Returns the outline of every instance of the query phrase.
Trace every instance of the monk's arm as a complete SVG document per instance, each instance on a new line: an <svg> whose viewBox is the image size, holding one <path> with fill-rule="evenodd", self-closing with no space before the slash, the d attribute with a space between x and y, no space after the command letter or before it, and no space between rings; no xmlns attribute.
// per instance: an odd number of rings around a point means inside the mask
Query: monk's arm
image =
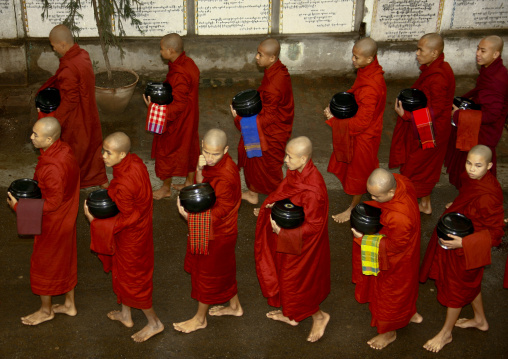
<svg viewBox="0 0 508 359"><path fill-rule="evenodd" d="M270 125L279 122L284 119L279 118L278 106L281 101L281 96L277 94L272 92L264 91L263 94L262 110L258 115L257 120L263 130Z"/></svg>
<svg viewBox="0 0 508 359"><path fill-rule="evenodd" d="M187 81L183 74L177 72L172 78L171 84L172 88L172 93L173 99L172 103L167 106L167 120L171 122L176 121L186 121L187 119L181 117L183 112L190 104L189 98L191 92L190 85Z"/></svg>
<svg viewBox="0 0 508 359"><path fill-rule="evenodd" d="M78 106L81 100L79 90L80 87L78 75L68 68L64 68L59 74L58 78L61 100L60 104L55 112L54 116L60 123L62 127L66 126L66 121L72 121L71 115Z"/></svg>
<svg viewBox="0 0 508 359"><path fill-rule="evenodd" d="M118 233L130 226L136 223L139 219L141 215L136 206L134 200L132 192L122 186L118 186L115 192L114 199L120 213L116 217L117 219L115 223L114 234Z"/></svg>
<svg viewBox="0 0 508 359"><path fill-rule="evenodd" d="M477 217L477 221L481 223L482 227L489 230L493 246L498 246L501 242L501 240L504 235L504 212L502 200L493 195L482 195L475 203Z"/></svg>
<svg viewBox="0 0 508 359"><path fill-rule="evenodd" d="M43 214L47 214L58 210L63 201L65 184L63 179L65 175L54 165L47 165L39 171L38 183L42 193L42 198L45 199L43 207Z"/></svg>
<svg viewBox="0 0 508 359"><path fill-rule="evenodd" d="M360 91L357 101L358 103L358 110L356 114L349 121L349 132L351 136L355 136L361 134L367 129L368 129L374 119L374 114L376 106L379 101L379 97L374 89L366 87Z"/></svg>
<svg viewBox="0 0 508 359"><path fill-rule="evenodd" d="M387 222L384 228L379 232L386 235L380 240L383 241L388 255L391 253L399 253L405 251L414 234L414 225L408 217L398 212L391 212L385 217Z"/></svg>
<svg viewBox="0 0 508 359"><path fill-rule="evenodd" d="M482 105L481 109L482 115L482 124L495 123L499 121L505 121L505 118L501 115L503 114L504 100L506 98L506 94L508 90L508 84L505 84L505 88L503 89L492 88L487 90L485 90L486 94L482 96Z"/></svg>
<svg viewBox="0 0 508 359"><path fill-rule="evenodd" d="M211 211L213 219L220 221L229 214L236 205L234 197L234 193L230 189L235 187L227 182L227 181L220 179L214 189L216 196L216 202Z"/></svg>
<svg viewBox="0 0 508 359"><path fill-rule="evenodd" d="M435 73L437 74L432 75L429 80L425 82L426 86L421 89L427 97L427 107L432 108L434 116L433 121L437 119L443 119L450 122L451 109L453 109L445 104L449 101L447 97L448 89L448 85L447 81L443 75L439 73Z"/></svg>

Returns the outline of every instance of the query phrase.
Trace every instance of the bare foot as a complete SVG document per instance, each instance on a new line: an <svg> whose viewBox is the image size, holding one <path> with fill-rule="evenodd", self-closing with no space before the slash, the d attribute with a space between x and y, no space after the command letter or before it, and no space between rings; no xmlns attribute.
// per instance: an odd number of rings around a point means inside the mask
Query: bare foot
<svg viewBox="0 0 508 359"><path fill-rule="evenodd" d="M107 189L109 186L109 181L105 183L100 185L101 188L103 189Z"/></svg>
<svg viewBox="0 0 508 359"><path fill-rule="evenodd" d="M77 310L75 306L74 305L70 306L66 306L62 304L54 304L53 306L52 304L53 312L56 313L61 314L65 314L71 316L76 316L77 314Z"/></svg>
<svg viewBox="0 0 508 359"><path fill-rule="evenodd" d="M423 320L423 318L419 313L415 313L410 320L411 323L421 323Z"/></svg>
<svg viewBox="0 0 508 359"><path fill-rule="evenodd" d="M487 331L489 328L489 326L485 319L480 321L474 318L473 319L461 318L460 320L459 318L455 324L456 327L465 328L476 328L482 331Z"/></svg>
<svg viewBox="0 0 508 359"><path fill-rule="evenodd" d="M171 189L167 187L163 186L157 190L153 192L153 197L156 201L157 200L164 198L167 198L171 196Z"/></svg>
<svg viewBox="0 0 508 359"><path fill-rule="evenodd" d="M256 217L259 215L260 209L261 208L254 208L253 212Z"/></svg>
<svg viewBox="0 0 508 359"><path fill-rule="evenodd" d="M347 210L343 212L332 216L332 217L335 221L336 222L340 223L344 223L350 220L351 213L352 209L348 208Z"/></svg>
<svg viewBox="0 0 508 359"><path fill-rule="evenodd" d="M396 340L396 332L394 331L384 333L380 334L373 338L368 341L367 343L371 348L375 349L380 350L384 348L391 343Z"/></svg>
<svg viewBox="0 0 508 359"><path fill-rule="evenodd" d="M209 309L209 314L213 316L224 316L229 315L238 317L243 315L243 310L241 306L237 307L238 308L233 308L229 305L227 306L215 306Z"/></svg>
<svg viewBox="0 0 508 359"><path fill-rule="evenodd" d="M192 183L188 183L186 182L183 184L173 184L170 186L174 189L179 191L188 186L192 185Z"/></svg>
<svg viewBox="0 0 508 359"><path fill-rule="evenodd" d="M39 310L27 316L21 318L22 323L25 325L30 325L32 326L37 325L43 322L51 320L55 317L53 312L50 313L44 312L41 310Z"/></svg>
<svg viewBox="0 0 508 359"><path fill-rule="evenodd" d="M204 321L205 322L200 322L198 319L194 318L191 319L184 322L177 323L173 323L174 329L181 332L185 333L189 333L202 329L206 328L207 324L206 317Z"/></svg>
<svg viewBox="0 0 508 359"><path fill-rule="evenodd" d="M131 318L124 318L121 311L114 310L116 311L112 311L107 314L108 318L115 321L119 321L127 327L133 327L134 324Z"/></svg>
<svg viewBox="0 0 508 359"><path fill-rule="evenodd" d="M242 195L242 200L245 200L250 203L256 205L254 204L258 204L259 200L259 198L258 194L249 190L250 191L243 192Z"/></svg>
<svg viewBox="0 0 508 359"><path fill-rule="evenodd" d="M131 337L134 341L139 343L147 340L153 336L163 331L164 329L164 325L158 320L155 326L148 324L141 330L131 336Z"/></svg>
<svg viewBox="0 0 508 359"><path fill-rule="evenodd" d="M281 310L274 310L276 311L271 311L265 315L272 320L280 321L289 324L293 326L297 326L299 323L293 320L290 320L288 317L284 316Z"/></svg>
<svg viewBox="0 0 508 359"><path fill-rule="evenodd" d="M451 341L452 343L452 338L451 333L449 333L445 334L440 332L433 338L427 341L425 345L423 347L427 350L436 353L440 351L445 345L450 343Z"/></svg>
<svg viewBox="0 0 508 359"><path fill-rule="evenodd" d="M432 214L432 209L429 202L428 206L424 204L422 205L421 201L419 204L419 210L421 213L428 214Z"/></svg>
<svg viewBox="0 0 508 359"><path fill-rule="evenodd" d="M307 336L307 341L311 342L315 342L317 341L324 335L325 329L329 321L330 317L330 315L326 313L321 311L321 313L318 318L313 317L313 323L311 331L308 337Z"/></svg>

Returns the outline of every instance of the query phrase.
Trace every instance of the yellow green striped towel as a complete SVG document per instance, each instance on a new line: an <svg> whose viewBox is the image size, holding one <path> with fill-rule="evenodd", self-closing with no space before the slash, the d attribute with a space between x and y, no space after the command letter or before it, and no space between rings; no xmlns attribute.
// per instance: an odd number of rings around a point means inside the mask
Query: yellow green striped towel
<svg viewBox="0 0 508 359"><path fill-rule="evenodd" d="M380 270L379 265L378 256L379 248L379 244L381 239L385 235L378 234L374 235L363 235L361 245L362 269L362 273L365 275L372 275L377 276Z"/></svg>

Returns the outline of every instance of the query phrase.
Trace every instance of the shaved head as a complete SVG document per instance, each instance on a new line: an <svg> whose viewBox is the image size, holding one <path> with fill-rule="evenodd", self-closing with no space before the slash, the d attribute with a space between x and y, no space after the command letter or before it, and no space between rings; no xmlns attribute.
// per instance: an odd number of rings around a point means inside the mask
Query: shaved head
<svg viewBox="0 0 508 359"><path fill-rule="evenodd" d="M263 52L267 54L269 56L274 56L278 59L280 52L280 46L279 41L273 38L267 38L260 43L259 47L263 49Z"/></svg>
<svg viewBox="0 0 508 359"><path fill-rule="evenodd" d="M60 138L61 131L61 127L59 122L56 118L52 117L44 117L36 122L37 127L41 134L42 135L46 137L50 137L54 140L52 141L54 142Z"/></svg>
<svg viewBox="0 0 508 359"><path fill-rule="evenodd" d="M129 137L123 132L116 132L111 134L104 139L104 143L107 143L111 149L117 152L120 152L129 153L131 148L131 142Z"/></svg>
<svg viewBox="0 0 508 359"><path fill-rule="evenodd" d="M286 147L292 151L294 153L299 156L306 156L310 158L312 155L312 143L308 137L304 136L300 136L293 139L289 141Z"/></svg>
<svg viewBox="0 0 508 359"><path fill-rule="evenodd" d="M172 34L165 35L161 40L161 44L164 48L168 49L172 49L177 53L179 54L183 52L184 48L183 41L180 35L175 33L170 33Z"/></svg>
<svg viewBox="0 0 508 359"><path fill-rule="evenodd" d="M203 138L203 144L205 144L211 147L220 148L222 151L227 145L227 137L226 133L222 130L218 129L210 129L205 135Z"/></svg>
<svg viewBox="0 0 508 359"><path fill-rule="evenodd" d="M376 188L382 193L386 193L396 188L396 182L393 174L386 170L381 168L378 168L373 171L369 177L367 182L367 186L371 187Z"/></svg>
<svg viewBox="0 0 508 359"><path fill-rule="evenodd" d="M489 43L494 51L499 51L497 52L502 53L504 45L504 42L501 37L494 35L492 35L481 39Z"/></svg>
<svg viewBox="0 0 508 359"><path fill-rule="evenodd" d="M374 57L377 55L377 51L378 47L376 42L373 39L369 38L362 38L355 43L354 47L358 48L364 57Z"/></svg>
<svg viewBox="0 0 508 359"><path fill-rule="evenodd" d="M440 55L443 52L444 48L444 42L442 38L439 34L435 33L430 33L422 36L421 40L426 40L426 46L427 46L433 50L437 50Z"/></svg>
<svg viewBox="0 0 508 359"><path fill-rule="evenodd" d="M470 155L474 155L482 157L485 160L486 164L492 162L492 152L490 148L484 145L475 145L468 153L468 158Z"/></svg>
<svg viewBox="0 0 508 359"><path fill-rule="evenodd" d="M69 45L74 45L74 40L71 31L64 25L61 24L56 26L50 31L49 38L51 42L59 43L63 42Z"/></svg>

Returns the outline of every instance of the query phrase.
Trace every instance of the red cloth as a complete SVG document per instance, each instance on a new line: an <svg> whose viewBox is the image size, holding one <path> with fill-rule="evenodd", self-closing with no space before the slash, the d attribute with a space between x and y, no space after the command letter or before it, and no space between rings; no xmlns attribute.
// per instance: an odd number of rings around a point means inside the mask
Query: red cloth
<svg viewBox="0 0 508 359"><path fill-rule="evenodd" d="M207 182L214 188L216 195L216 202L211 209L212 223L212 236L209 242L209 255L205 256L191 253L190 246L188 245L185 259L184 270L191 274L192 288L191 298L208 305L228 302L237 292L235 248L238 232L237 222L239 209L241 201L241 183L238 168L229 155L225 154L223 158L214 166L205 166L202 173L204 177L203 182Z"/></svg>
<svg viewBox="0 0 508 359"><path fill-rule="evenodd" d="M328 295L330 291L330 253L328 231L328 196L325 183L322 176L311 159L301 172L288 170L285 178L279 185L275 191L270 194L261 207L256 226L255 249L255 257L257 274L263 295L268 299L268 304L275 307L282 307L283 314L292 320L301 321L317 312L320 304ZM273 233L270 221L271 211L266 205L288 197L295 205L304 207L305 221L300 227L293 229L281 229L279 235ZM287 246L278 244L280 237L285 241L292 238L294 243L302 242L301 255L295 255L276 251Z"/></svg>
<svg viewBox="0 0 508 359"><path fill-rule="evenodd" d="M44 199L25 199L21 198L16 205L15 209L17 216L17 231L19 235L40 235L42 232L42 222Z"/></svg>
<svg viewBox="0 0 508 359"><path fill-rule="evenodd" d="M247 158L243 138L241 138L238 147L238 166L244 169L245 180L248 188L254 192L268 194L275 190L283 178L282 167L285 155L285 146L291 135L294 115L294 104L291 80L288 70L278 59L271 67L265 70L261 85L258 89L262 103L262 110L257 116L259 137L261 141L262 157ZM241 131L240 121L242 117L237 116L234 121L237 128Z"/></svg>
<svg viewBox="0 0 508 359"><path fill-rule="evenodd" d="M478 137L480 129L481 123L481 111L475 110L460 110L458 117L457 134L457 138L455 142L455 147L459 150L468 152L470 149L478 144ZM450 146L454 145L450 141Z"/></svg>
<svg viewBox="0 0 508 359"><path fill-rule="evenodd" d="M403 117L398 117L392 138L389 163L390 168L400 167L400 173L409 178L414 184L418 198L430 195L435 185L439 180L444 158L448 144L451 128L451 113L455 88L455 81L453 72L448 63L444 61L444 54L442 54L428 66L424 65L420 66L421 74L412 87L423 91L427 98L427 105L431 112L436 145L433 149L422 149L420 142L413 134L411 119L411 113L406 111Z"/></svg>
<svg viewBox="0 0 508 359"><path fill-rule="evenodd" d="M62 130L60 139L68 144L72 149L80 167L80 187L85 188L103 184L108 181L102 156L102 132L95 97L95 78L91 61L87 52L75 44L60 60L60 65L55 75L48 79L39 91L49 87L59 88L61 100L58 109L50 114L39 113L39 118L53 116L60 122Z"/></svg>
<svg viewBox="0 0 508 359"><path fill-rule="evenodd" d="M496 154L495 149L500 139L503 132L503 128L508 112L508 71L504 65L501 57L498 57L493 63L486 68L482 66L474 89L463 95L463 97L471 98L476 103L481 105L482 116L480 129L478 137L478 144L482 144L488 146L493 152L493 166L490 171L496 176ZM449 180L456 188L461 189L460 176L463 171L468 154L456 149L454 145L450 143L446 154L445 165L449 174ZM456 111L454 115L454 120L456 124L461 111ZM451 139L455 140L457 135L455 127Z"/></svg>
<svg viewBox="0 0 508 359"><path fill-rule="evenodd" d="M166 131L160 135L154 134L151 157L155 159L155 170L157 177L163 180L176 176L186 177L189 172L195 172L200 151L198 130L199 120L199 80L200 72L192 59L186 56L184 51L173 63L168 63L169 69L165 82L172 86L173 102L167 106L167 118Z"/></svg>
<svg viewBox="0 0 508 359"><path fill-rule="evenodd" d="M386 86L382 69L376 57L372 63L365 67L358 70L355 82L349 92L353 93L359 108L355 116L348 120L348 132L344 131L338 132L339 128L336 123L346 121L332 118L332 122L333 144L334 152L329 160L328 172L334 173L341 182L347 194L354 195L366 193L366 182L373 170L379 167L379 163L377 155L381 139L383 117L386 101ZM344 148L342 144L350 140L352 148L352 156L350 162L345 161Z"/></svg>
<svg viewBox="0 0 508 359"><path fill-rule="evenodd" d="M412 114L414 119L415 125L417 129L422 149L427 149L435 147L435 142L430 112L428 108L423 108L413 111Z"/></svg>
<svg viewBox="0 0 508 359"><path fill-rule="evenodd" d="M41 150L34 176L42 193L42 198L45 199L43 207L42 234L35 236L33 251L31 259L30 276L31 287L34 294L41 295L58 295L69 292L77 285L76 221L79 205L79 168L70 146L58 139L45 151Z"/></svg>
<svg viewBox="0 0 508 359"><path fill-rule="evenodd" d="M473 235L463 238L463 247L455 250L445 250L439 246L436 231L434 231L427 248L420 272L420 281L425 282L429 277L435 279L438 290L438 301L446 307L460 308L471 302L480 292L483 273L483 266L475 269L467 269L476 265L466 265L485 256L490 257L490 250L487 245L488 253L485 252L485 243L478 251L478 247L469 248L465 241L469 241ZM490 240L490 246L496 246L500 244L504 228L503 194L499 183L490 170L481 180L473 180L465 173L461 177L462 186L457 197L449 208L443 213L458 212L465 215L473 222L475 233L482 233L483 241Z"/></svg>
<svg viewBox="0 0 508 359"><path fill-rule="evenodd" d="M353 270L352 281L356 284L355 297L359 303L369 302L369 307L372 316L371 325L377 327L378 333L384 333L405 327L416 312L416 303L419 288L418 277L418 270L420 258L420 215L415 190L410 181L402 175L394 174L397 184L395 195L390 201L382 203L371 201L365 203L381 209L381 222L384 226L379 233L386 235L380 240L379 255L380 273L376 276L362 274L361 247L358 241L353 242Z"/></svg>
<svg viewBox="0 0 508 359"><path fill-rule="evenodd" d="M113 289L117 297L118 302L139 309L148 309L152 307L154 255L152 218L153 210L153 204L152 189L149 176L145 164L137 155L129 153L121 162L113 167L113 178L108 188L108 193L119 209L119 214L112 218L106 219L94 219L91 223L92 248L99 248L98 242L106 243L106 250L115 252L111 257L105 256L104 269L112 271ZM113 246L107 244L111 239L111 234L115 235ZM108 266L107 261L111 261L111 267Z"/></svg>

